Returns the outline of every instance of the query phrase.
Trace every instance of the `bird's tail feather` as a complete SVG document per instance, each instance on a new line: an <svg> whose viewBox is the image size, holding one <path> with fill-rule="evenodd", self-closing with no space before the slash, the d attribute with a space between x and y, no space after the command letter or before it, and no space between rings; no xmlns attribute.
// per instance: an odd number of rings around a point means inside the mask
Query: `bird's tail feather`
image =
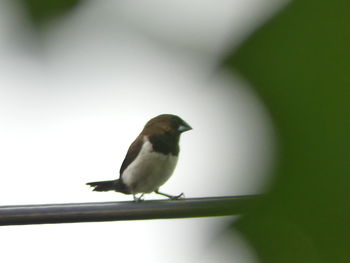
<svg viewBox="0 0 350 263"><path fill-rule="evenodd" d="M115 190L115 181L117 180L111 180L107 181L91 182L90 182L86 184L92 187L94 187L93 191L110 191Z"/></svg>
<svg viewBox="0 0 350 263"><path fill-rule="evenodd" d="M103 181L94 182L90 182L86 184L94 188L93 191L100 191L98 192L105 191L114 191L123 193L127 194L129 193L126 189L125 185L119 179L115 180Z"/></svg>

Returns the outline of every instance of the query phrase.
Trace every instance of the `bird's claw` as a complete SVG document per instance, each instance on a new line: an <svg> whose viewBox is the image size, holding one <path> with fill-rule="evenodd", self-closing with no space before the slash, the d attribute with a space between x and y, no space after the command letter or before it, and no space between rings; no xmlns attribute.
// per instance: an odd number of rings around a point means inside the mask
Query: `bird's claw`
<svg viewBox="0 0 350 263"><path fill-rule="evenodd" d="M141 202L145 200L143 198L144 194L141 194L138 198L135 194L134 196L133 194L134 202L137 202L135 203Z"/></svg>
<svg viewBox="0 0 350 263"><path fill-rule="evenodd" d="M170 199L173 200L177 200L185 198L185 197L184 193L182 193L180 194L175 196L171 196Z"/></svg>
<svg viewBox="0 0 350 263"><path fill-rule="evenodd" d="M184 198L184 193L178 194L180 195L174 195L176 196L171 195L161 192L157 189L155 192L157 194L162 195L172 200L177 200L183 198Z"/></svg>

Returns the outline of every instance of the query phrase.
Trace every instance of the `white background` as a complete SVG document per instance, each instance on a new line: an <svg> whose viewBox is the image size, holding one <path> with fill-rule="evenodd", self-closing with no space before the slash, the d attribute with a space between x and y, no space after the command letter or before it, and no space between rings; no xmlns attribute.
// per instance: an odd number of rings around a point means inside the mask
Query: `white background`
<svg viewBox="0 0 350 263"><path fill-rule="evenodd" d="M0 205L131 200L131 197L116 193L94 193L84 183L91 181L117 179L120 165L130 144L150 118L163 113L178 114L195 129L182 135L180 159L174 175L161 190L173 194L184 192L187 197L195 197L250 194L263 191L272 162L273 150L273 129L266 111L246 82L239 77L217 69L218 63L227 50L237 46L257 27L286 2L282 0L160 1L102 1L88 2L69 15L51 25L43 35L35 36L25 25L25 18L14 15L20 10L6 2L0 3L0 170L1 180ZM256 257L243 238L237 233L230 234L224 229L234 218L212 218L207 219L167 220L1 227L0 245L3 262L120 262L126 260L133 262L225 262L256 263ZM146 199L162 198L149 194Z"/></svg>

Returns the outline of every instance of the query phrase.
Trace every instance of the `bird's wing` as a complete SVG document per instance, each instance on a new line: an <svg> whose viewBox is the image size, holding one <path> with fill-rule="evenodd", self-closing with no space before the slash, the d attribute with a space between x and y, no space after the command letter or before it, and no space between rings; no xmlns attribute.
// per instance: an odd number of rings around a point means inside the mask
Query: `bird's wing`
<svg viewBox="0 0 350 263"><path fill-rule="evenodd" d="M139 153L142 147L143 143L143 136L139 135L135 140L130 146L123 162L120 169L120 175L122 175L123 171L128 167L131 162L133 162Z"/></svg>

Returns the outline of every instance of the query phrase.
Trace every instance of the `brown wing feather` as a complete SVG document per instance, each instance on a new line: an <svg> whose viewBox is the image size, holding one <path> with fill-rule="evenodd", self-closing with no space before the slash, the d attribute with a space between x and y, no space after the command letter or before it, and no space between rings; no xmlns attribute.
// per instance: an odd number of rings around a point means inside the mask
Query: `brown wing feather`
<svg viewBox="0 0 350 263"><path fill-rule="evenodd" d="M128 167L131 162L133 162L139 153L141 149L143 144L143 140L142 135L139 135L135 140L130 146L123 162L120 169L120 175L122 174L124 170Z"/></svg>

